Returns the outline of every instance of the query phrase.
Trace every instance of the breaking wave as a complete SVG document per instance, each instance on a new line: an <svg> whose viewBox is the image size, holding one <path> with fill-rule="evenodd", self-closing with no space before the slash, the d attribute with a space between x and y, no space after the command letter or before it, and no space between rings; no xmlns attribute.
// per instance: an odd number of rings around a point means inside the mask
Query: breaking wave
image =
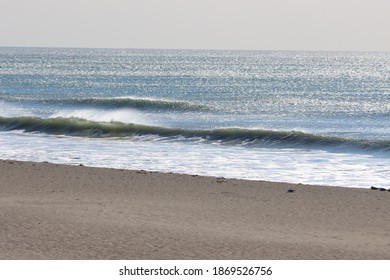
<svg viewBox="0 0 390 280"><path fill-rule="evenodd" d="M279 131L256 129L232 128L206 129L186 129L144 125L140 124L116 122L99 122L76 118L60 118L62 117L44 119L36 117L14 117L12 118L0 117L0 129L4 131L15 130L20 130L31 133L41 133L72 136L98 138L118 138L150 136L154 139L165 140L163 139L207 141L214 143L251 146L269 146L289 148L312 148L355 149L390 151L390 141L386 140L380 140L354 139L330 136L319 135L295 131Z"/></svg>
<svg viewBox="0 0 390 280"><path fill-rule="evenodd" d="M149 110L160 110L183 111L207 111L211 109L210 107L185 101L170 100L149 98L141 98L128 96L124 97L102 97L80 98L49 98L39 99L26 97L8 96L0 96L0 100L15 102L38 102L43 104L56 105L74 105L88 107L102 107L114 109L119 108L131 108Z"/></svg>

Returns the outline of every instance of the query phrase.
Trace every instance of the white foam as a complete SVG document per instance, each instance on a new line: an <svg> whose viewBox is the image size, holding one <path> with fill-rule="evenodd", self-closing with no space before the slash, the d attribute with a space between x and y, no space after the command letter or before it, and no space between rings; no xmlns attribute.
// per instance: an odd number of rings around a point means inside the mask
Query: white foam
<svg viewBox="0 0 390 280"><path fill-rule="evenodd" d="M5 159L36 161L46 161L65 164L83 164L88 166L133 169L203 175L231 178L325 185L336 186L368 188L372 185L378 187L388 187L390 158L378 157L372 155L333 153L318 150L286 149L258 149L233 146L212 145L204 143L185 142L143 141L96 139L87 138L47 136L34 134L19 134L15 132L0 132L0 158Z"/></svg>
<svg viewBox="0 0 390 280"><path fill-rule="evenodd" d="M104 110L86 109L82 109L80 110L62 110L55 113L50 116L52 118L58 118L56 117L65 118L79 118L99 122L111 122L134 123L141 124L150 125L150 122L145 114L133 109Z"/></svg>
<svg viewBox="0 0 390 280"><path fill-rule="evenodd" d="M9 118L23 116L34 116L33 110L26 108L25 108L18 106L13 106L3 101L0 101L0 116Z"/></svg>

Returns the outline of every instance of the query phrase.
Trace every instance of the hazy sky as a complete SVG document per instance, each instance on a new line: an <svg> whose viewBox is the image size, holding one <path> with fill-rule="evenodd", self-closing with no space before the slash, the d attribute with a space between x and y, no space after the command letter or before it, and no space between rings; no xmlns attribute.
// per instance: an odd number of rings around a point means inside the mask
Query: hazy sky
<svg viewBox="0 0 390 280"><path fill-rule="evenodd" d="M0 0L0 46L92 47L129 48L179 48L202 49L246 49L269 50L355 50L390 51L390 0Z"/></svg>

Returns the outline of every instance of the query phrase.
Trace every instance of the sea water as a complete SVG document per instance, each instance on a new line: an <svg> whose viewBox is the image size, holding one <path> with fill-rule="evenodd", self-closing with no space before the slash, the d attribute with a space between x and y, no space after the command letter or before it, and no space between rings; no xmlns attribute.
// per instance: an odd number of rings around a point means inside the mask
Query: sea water
<svg viewBox="0 0 390 280"><path fill-rule="evenodd" d="M342 52L169 50L0 48L0 158L106 167L216 176L220 177L354 187L390 187L390 53Z"/></svg>

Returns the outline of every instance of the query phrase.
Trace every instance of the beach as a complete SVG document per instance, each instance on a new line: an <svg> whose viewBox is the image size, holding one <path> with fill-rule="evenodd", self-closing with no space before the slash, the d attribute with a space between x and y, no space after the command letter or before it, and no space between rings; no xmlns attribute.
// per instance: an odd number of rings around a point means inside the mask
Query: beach
<svg viewBox="0 0 390 280"><path fill-rule="evenodd" d="M0 162L0 259L217 259L390 259L390 192L370 189L317 186L232 179L175 174L41 163L13 161L8 160Z"/></svg>

